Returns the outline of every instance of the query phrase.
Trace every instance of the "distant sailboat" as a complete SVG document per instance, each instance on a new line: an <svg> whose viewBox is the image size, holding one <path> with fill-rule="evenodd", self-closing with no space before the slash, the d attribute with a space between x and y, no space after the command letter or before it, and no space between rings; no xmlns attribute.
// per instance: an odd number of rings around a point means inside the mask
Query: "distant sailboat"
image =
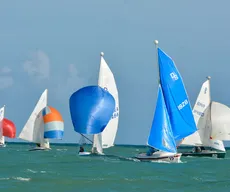
<svg viewBox="0 0 230 192"><path fill-rule="evenodd" d="M5 143L5 137L3 135L3 124L4 114L4 110L5 106L3 106L0 110L0 147L5 147L6 146Z"/></svg>
<svg viewBox="0 0 230 192"><path fill-rule="evenodd" d="M225 157L226 151L222 140L229 140L230 138L229 133L230 135L230 108L220 103L215 102L211 101L210 84L210 77L207 77L207 80L203 84L193 109L194 118L198 128L198 131L182 140L181 145L195 146L194 150L190 152L186 152L181 155L184 156L196 156L201 157L203 156L223 158Z"/></svg>
<svg viewBox="0 0 230 192"><path fill-rule="evenodd" d="M115 140L118 127L119 115L119 105L118 92L114 76L112 72L103 57L104 53L102 51L101 56L100 69L99 74L98 85L108 91L114 97L115 101L115 111L114 111L111 119L106 127L103 132L99 134L95 134L93 137L93 142L92 153L104 154L103 153L103 148L109 148L113 146L114 146L114 142Z"/></svg>
<svg viewBox="0 0 230 192"><path fill-rule="evenodd" d="M16 128L13 122L8 119L4 118L5 108L5 106L3 106L0 110L0 147L4 147L6 146L5 143L5 137L11 138L15 138L16 134Z"/></svg>
<svg viewBox="0 0 230 192"><path fill-rule="evenodd" d="M69 102L70 110L71 117L74 128L75 131L80 134L84 137L88 139L85 135L93 135L102 133L111 119L115 109L115 100L113 96L106 90L99 86L88 86L80 89L71 95ZM79 155L89 155L91 152L85 152L81 146Z"/></svg>
<svg viewBox="0 0 230 192"><path fill-rule="evenodd" d="M53 107L47 106L47 104L48 90L46 89L42 94L34 109L32 113L21 132L19 136L19 138L30 142L36 143L37 146L35 148L31 149L31 151L36 150L46 150L50 149L50 146L49 139L62 139L64 132L64 123L60 113L55 109Z"/></svg>
<svg viewBox="0 0 230 192"><path fill-rule="evenodd" d="M181 155L180 153L177 153L176 142L178 140L193 133L197 130L195 124L191 109L189 100L181 77L172 59L165 53L161 49L157 47L157 51L159 71L159 79L158 94L155 112L150 133L148 138L147 145L154 149L156 151L153 153L141 153L135 156L138 159L144 161L162 161L179 162ZM155 41L156 46L158 45L158 41Z"/></svg>

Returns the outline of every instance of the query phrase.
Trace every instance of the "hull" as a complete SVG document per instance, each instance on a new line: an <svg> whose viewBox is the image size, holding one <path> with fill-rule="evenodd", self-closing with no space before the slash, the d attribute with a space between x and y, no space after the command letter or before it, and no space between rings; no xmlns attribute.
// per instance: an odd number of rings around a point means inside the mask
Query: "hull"
<svg viewBox="0 0 230 192"><path fill-rule="evenodd" d="M105 154L94 153L88 152L79 152L78 155L81 156L100 156Z"/></svg>
<svg viewBox="0 0 230 192"><path fill-rule="evenodd" d="M214 151L208 150L204 150L206 151L198 152L188 152L182 153L182 156L188 156L203 157L212 157L221 158L225 158L225 156L226 152Z"/></svg>
<svg viewBox="0 0 230 192"><path fill-rule="evenodd" d="M0 148L6 147L6 145L1 143L0 146Z"/></svg>
<svg viewBox="0 0 230 192"><path fill-rule="evenodd" d="M40 147L36 147L28 150L31 151L42 151L46 150L46 151L51 149L49 148Z"/></svg>
<svg viewBox="0 0 230 192"><path fill-rule="evenodd" d="M79 156L88 156L92 154L89 152L79 152L79 154L78 152Z"/></svg>
<svg viewBox="0 0 230 192"><path fill-rule="evenodd" d="M169 162L173 162L177 163L181 161L180 160L182 154L180 153L174 154L176 153L170 153L158 151L158 152L153 153L151 156L147 156L146 153L141 153L135 156L135 158L141 161L158 161Z"/></svg>

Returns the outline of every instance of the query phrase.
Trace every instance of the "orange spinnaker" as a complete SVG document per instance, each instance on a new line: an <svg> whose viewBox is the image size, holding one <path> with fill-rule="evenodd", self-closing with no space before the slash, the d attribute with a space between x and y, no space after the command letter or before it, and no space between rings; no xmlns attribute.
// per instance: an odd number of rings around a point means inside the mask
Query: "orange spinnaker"
<svg viewBox="0 0 230 192"><path fill-rule="evenodd" d="M63 120L61 114L58 112L60 111L58 111L54 108L49 106L48 108L49 108L51 112L43 116L44 123L48 123L54 121L59 121L63 122Z"/></svg>

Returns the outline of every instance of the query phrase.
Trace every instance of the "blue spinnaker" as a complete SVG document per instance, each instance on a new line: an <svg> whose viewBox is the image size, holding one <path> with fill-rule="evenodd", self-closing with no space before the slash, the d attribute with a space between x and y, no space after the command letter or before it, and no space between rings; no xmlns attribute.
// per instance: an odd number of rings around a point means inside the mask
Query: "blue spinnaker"
<svg viewBox="0 0 230 192"><path fill-rule="evenodd" d="M174 138L171 126L169 117L164 99L162 91L160 84L158 90L158 95L155 112L148 140L148 145L162 151L175 153L177 152L176 148L176 144Z"/></svg>
<svg viewBox="0 0 230 192"><path fill-rule="evenodd" d="M184 86L182 78L173 61L170 57L159 48L158 49L158 58L160 77L160 81L167 109L169 115L173 133L175 140L179 140L188 136L193 133L197 130L192 112L192 111L186 90Z"/></svg>
<svg viewBox="0 0 230 192"><path fill-rule="evenodd" d="M88 86L80 89L71 95L69 102L70 112L72 121L74 128L75 131L82 134L97 134L102 132L103 131L110 120L112 116L115 109L115 100L113 96L107 91L99 86Z"/></svg>

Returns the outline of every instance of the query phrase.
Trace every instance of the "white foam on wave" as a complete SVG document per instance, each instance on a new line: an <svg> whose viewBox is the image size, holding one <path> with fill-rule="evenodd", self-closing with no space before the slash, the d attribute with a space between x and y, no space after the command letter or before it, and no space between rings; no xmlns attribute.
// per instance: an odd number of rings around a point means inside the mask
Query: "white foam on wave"
<svg viewBox="0 0 230 192"><path fill-rule="evenodd" d="M12 177L12 179L23 181L30 181L32 179L30 178L17 177Z"/></svg>
<svg viewBox="0 0 230 192"><path fill-rule="evenodd" d="M27 169L27 171L33 173L37 173L37 171L31 169Z"/></svg>
<svg viewBox="0 0 230 192"><path fill-rule="evenodd" d="M67 149L55 149L58 151L67 151Z"/></svg>
<svg viewBox="0 0 230 192"><path fill-rule="evenodd" d="M0 178L0 180L9 180L11 178Z"/></svg>

